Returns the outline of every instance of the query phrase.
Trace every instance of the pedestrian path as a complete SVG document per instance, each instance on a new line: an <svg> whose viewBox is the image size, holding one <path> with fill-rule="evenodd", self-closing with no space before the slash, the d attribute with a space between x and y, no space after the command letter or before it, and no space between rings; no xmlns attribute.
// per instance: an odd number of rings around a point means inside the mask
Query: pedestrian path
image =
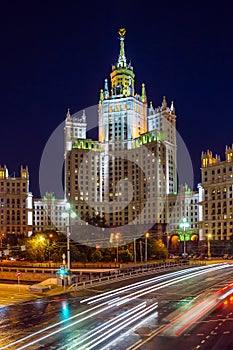
<svg viewBox="0 0 233 350"><path fill-rule="evenodd" d="M0 308L6 306L21 302L32 300L36 300L36 299L59 294L66 292L63 287L57 286L53 288L46 292L37 293L28 291L28 289L29 285L7 284L0 283Z"/></svg>

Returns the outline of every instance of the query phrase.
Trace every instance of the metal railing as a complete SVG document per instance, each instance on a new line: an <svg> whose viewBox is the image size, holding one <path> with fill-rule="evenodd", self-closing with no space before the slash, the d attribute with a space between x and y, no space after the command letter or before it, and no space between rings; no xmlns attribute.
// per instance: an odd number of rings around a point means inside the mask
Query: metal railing
<svg viewBox="0 0 233 350"><path fill-rule="evenodd" d="M200 265L204 265L207 263L203 262L190 262L186 261L188 262L171 262L158 264L154 264L144 265L137 268L131 271L123 272L124 271L119 271L119 273L94 279L91 279L86 281L82 281L74 283L68 287L68 290L72 290L72 289L76 290L82 288L90 287L94 285L98 285L103 284L110 283L125 279L138 277L142 275L156 273L163 271L181 267L185 266Z"/></svg>

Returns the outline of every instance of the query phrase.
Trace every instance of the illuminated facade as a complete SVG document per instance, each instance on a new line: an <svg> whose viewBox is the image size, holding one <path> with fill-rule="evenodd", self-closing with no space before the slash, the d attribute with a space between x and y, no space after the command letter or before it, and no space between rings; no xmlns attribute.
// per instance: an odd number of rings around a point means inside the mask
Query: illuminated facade
<svg viewBox="0 0 233 350"><path fill-rule="evenodd" d="M201 159L202 163L201 176L201 185L199 189L200 199L202 206L202 212L200 220L201 239L208 239L208 234L210 239L217 240L228 240L233 233L233 145L230 147L226 146L225 153L225 160L221 161L219 155L213 156L212 151L203 152Z"/></svg>
<svg viewBox="0 0 233 350"><path fill-rule="evenodd" d="M151 102L148 108L145 84L142 84L141 93L135 93L135 75L131 63L127 63L124 46L125 30L121 28L119 32L120 38L120 51L117 63L113 65L110 75L111 80L109 85L107 78L104 82L104 88L100 90L100 95L98 107L98 129L99 133L98 142L86 138L86 121L85 114L79 117L75 114L71 116L69 110L66 117L65 132L66 196L68 201L72 202L78 213L79 219L84 220L86 216L99 215L105 219L108 227L117 227L128 224L133 225L155 224L162 227L166 224L165 202L167 194L177 191L176 152L176 117L173 102L169 108L164 96L161 106L154 108Z"/></svg>
<svg viewBox="0 0 233 350"><path fill-rule="evenodd" d="M186 185L181 185L177 194L175 193L167 195L167 224L168 222L167 228L167 232L171 233L171 232L175 233L180 231L180 225L184 217L189 225L189 231L192 235L195 234L199 234L199 195L198 191L193 191Z"/></svg>
<svg viewBox="0 0 233 350"><path fill-rule="evenodd" d="M22 235L29 236L32 232L32 195L29 191L29 175L28 168L23 168L21 165L20 173L20 177L13 176L9 176L7 167L0 167L0 199L1 203L0 214L0 232L2 237L6 237L10 234Z"/></svg>
<svg viewBox="0 0 233 350"><path fill-rule="evenodd" d="M54 193L46 193L43 198L35 199L33 201L33 232L44 232L49 229L55 230L61 232L65 232L66 228L66 219L63 214L66 210L66 201L64 200L55 198Z"/></svg>

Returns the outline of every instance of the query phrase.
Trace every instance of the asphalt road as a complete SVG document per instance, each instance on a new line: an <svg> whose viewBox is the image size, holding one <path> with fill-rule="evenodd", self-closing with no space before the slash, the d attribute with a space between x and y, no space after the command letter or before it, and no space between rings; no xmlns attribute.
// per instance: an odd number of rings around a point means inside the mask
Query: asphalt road
<svg viewBox="0 0 233 350"><path fill-rule="evenodd" d="M232 302L229 298L228 304L222 303L217 310L209 314L206 319L200 319L178 337L170 337L160 331L175 318L183 313L195 304L196 300L204 300L226 284L232 282L231 278L233 266L209 272L205 271L201 275L191 276L194 270L185 270L184 276L166 275L163 280L149 280L153 276L146 276L138 278L143 284L119 291L115 289L135 283L136 280L126 280L109 285L99 286L94 289L84 290L65 295L59 295L26 302L19 305L14 305L0 309L0 330L1 334L0 349L92 349L113 349L122 350L139 348L144 349L162 349L166 350L173 349L175 345L180 350L201 349L228 350L220 345L227 341L232 344L231 333L229 333L231 322ZM212 342L219 345L219 348L211 347ZM81 302L91 296L92 300ZM110 291L110 294L103 294Z"/></svg>
<svg viewBox="0 0 233 350"><path fill-rule="evenodd" d="M195 323L191 329L177 338L171 337L165 337L160 334L150 339L148 334L147 340L132 348L136 349L152 350L156 349L158 350L162 349L167 350L173 349L186 350L198 350L196 349L205 350L233 350L233 300L232 296L223 301L216 309L201 320Z"/></svg>

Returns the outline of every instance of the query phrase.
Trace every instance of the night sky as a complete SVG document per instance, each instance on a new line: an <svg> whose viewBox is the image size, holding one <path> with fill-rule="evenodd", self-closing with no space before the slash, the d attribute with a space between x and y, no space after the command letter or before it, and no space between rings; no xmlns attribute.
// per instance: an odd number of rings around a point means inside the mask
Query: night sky
<svg viewBox="0 0 233 350"><path fill-rule="evenodd" d="M148 101L152 100L154 106L161 105L163 94L169 103L174 99L177 117L177 127L190 152L195 172L195 187L200 180L200 157L202 150L210 149L224 157L225 145L233 144L232 121L233 91L232 87L233 75L233 43L232 8L228 7L231 2L221 1L218 6L208 1L156 2L143 1L137 2L123 2L99 1L93 6L87 1L29 1L17 1L5 2L1 7L0 22L1 32L1 81L1 134L0 165L7 165L11 175L14 171L19 172L20 165L28 165L30 173L30 190L39 197L38 182L38 172L41 155L46 142L53 131L64 119L68 106L72 113L98 103L99 97L99 89L103 87L104 79L109 77L111 66L117 60L119 51L118 28L124 26L127 30L125 44L127 61L131 61L136 75L136 91L140 94L141 82L146 84Z"/></svg>

